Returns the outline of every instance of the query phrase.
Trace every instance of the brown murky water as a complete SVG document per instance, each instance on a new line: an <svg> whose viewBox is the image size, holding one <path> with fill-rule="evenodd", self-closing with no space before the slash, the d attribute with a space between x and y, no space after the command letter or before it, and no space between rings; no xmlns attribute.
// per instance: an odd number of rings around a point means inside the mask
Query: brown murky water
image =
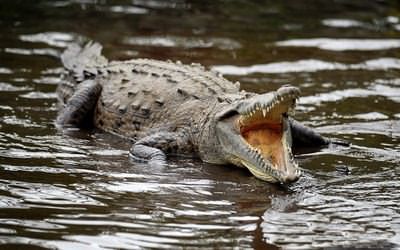
<svg viewBox="0 0 400 250"><path fill-rule="evenodd" d="M356 246L380 249L400 249L400 6L398 1L181 1L138 0L126 1L25 1L15 0L0 2L0 249L128 249L147 248L164 249L198 248L239 249L306 249L317 248L352 249ZM241 81L243 89L263 93L288 83L300 87L303 94L295 117L330 137L348 140L353 146L329 148L316 153L302 153L297 156L305 173L298 182L285 189L259 181L243 170L206 164L190 159L172 159L169 167L157 170L128 160L129 143L113 136L93 131L62 132L54 128L54 121L57 113L55 89L60 80L61 65L58 56L68 44L85 38L96 40L104 45L107 58L126 59L136 57L179 60L186 63L198 62L221 72L229 79Z"/></svg>

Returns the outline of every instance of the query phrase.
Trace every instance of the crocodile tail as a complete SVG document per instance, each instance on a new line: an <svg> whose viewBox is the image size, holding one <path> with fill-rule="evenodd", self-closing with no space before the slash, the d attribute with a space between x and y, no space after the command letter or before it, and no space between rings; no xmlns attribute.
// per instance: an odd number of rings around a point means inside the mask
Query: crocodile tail
<svg viewBox="0 0 400 250"><path fill-rule="evenodd" d="M94 42L89 42L83 47L77 44L71 44L64 52L61 56L61 60L65 68L72 73L77 76L83 76L85 71L89 72L93 69L100 66L106 65L108 62L106 58L101 55L102 46L98 43Z"/></svg>
<svg viewBox="0 0 400 250"><path fill-rule="evenodd" d="M67 71L67 74L64 75L64 81L58 86L57 91L58 95L59 103L65 105L67 102L75 92L78 85L84 81L90 79L94 78L97 74L97 67L105 65L108 63L106 58L101 55L102 46L98 43L93 42L89 42L82 46L75 43L70 45L63 53L61 56L62 63Z"/></svg>

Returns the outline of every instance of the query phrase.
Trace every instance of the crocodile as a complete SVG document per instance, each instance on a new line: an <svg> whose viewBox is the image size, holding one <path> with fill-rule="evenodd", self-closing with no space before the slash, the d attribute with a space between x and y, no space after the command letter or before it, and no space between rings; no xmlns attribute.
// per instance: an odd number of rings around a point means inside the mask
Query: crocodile
<svg viewBox="0 0 400 250"><path fill-rule="evenodd" d="M146 162L152 165L163 166L167 165L167 155L188 155L198 157L205 162L214 164L233 165L246 168L256 177L267 182L284 184L296 181L301 175L301 171L293 156L292 147L320 147L328 145L330 141L310 128L303 125L291 117L300 93L297 87L283 86L275 91L259 94L240 90L240 82L233 83L218 73L204 68L199 64L188 65L177 62L148 59L135 59L124 61L109 61L101 54L102 46L94 42L90 42L85 45L71 44L60 57L65 69L64 80L57 88L58 97L61 108L56 121L58 127L82 127L93 126L103 131L127 138L133 142L129 154L133 159Z"/></svg>

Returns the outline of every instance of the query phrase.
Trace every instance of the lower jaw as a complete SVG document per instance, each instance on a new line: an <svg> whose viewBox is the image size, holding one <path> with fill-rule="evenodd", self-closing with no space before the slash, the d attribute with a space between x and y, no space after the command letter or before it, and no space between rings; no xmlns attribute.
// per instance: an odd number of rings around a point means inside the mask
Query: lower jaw
<svg viewBox="0 0 400 250"><path fill-rule="evenodd" d="M280 181L276 179L276 178L270 175L269 175L257 170L255 167L248 163L244 161L241 161L242 164L256 177L264 181L265 181L272 183L276 183Z"/></svg>

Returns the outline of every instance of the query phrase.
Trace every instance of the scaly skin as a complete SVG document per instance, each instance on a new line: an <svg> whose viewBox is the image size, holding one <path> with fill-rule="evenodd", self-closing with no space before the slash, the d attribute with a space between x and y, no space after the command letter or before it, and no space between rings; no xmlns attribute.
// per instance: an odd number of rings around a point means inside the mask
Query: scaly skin
<svg viewBox="0 0 400 250"><path fill-rule="evenodd" d="M57 122L62 126L84 126L91 121L97 127L105 131L135 140L130 152L133 158L147 161L151 164L165 165L166 161L166 153L190 154L200 157L203 161L218 164L231 164L247 168L257 177L268 182L291 182L299 178L300 172L292 157L291 148L292 143L291 130L301 139L301 143L316 146L327 144L326 140L310 130L290 121L287 116L294 106L299 90L293 87L284 87L275 92L259 95L239 90L239 83L234 84L216 73L205 69L198 64L184 65L177 63L145 59L138 59L122 62L109 62L100 54L101 45L88 43L83 49L75 45L69 48L62 56L63 63L69 73L65 82L58 87L59 98L64 107L60 113Z"/></svg>

